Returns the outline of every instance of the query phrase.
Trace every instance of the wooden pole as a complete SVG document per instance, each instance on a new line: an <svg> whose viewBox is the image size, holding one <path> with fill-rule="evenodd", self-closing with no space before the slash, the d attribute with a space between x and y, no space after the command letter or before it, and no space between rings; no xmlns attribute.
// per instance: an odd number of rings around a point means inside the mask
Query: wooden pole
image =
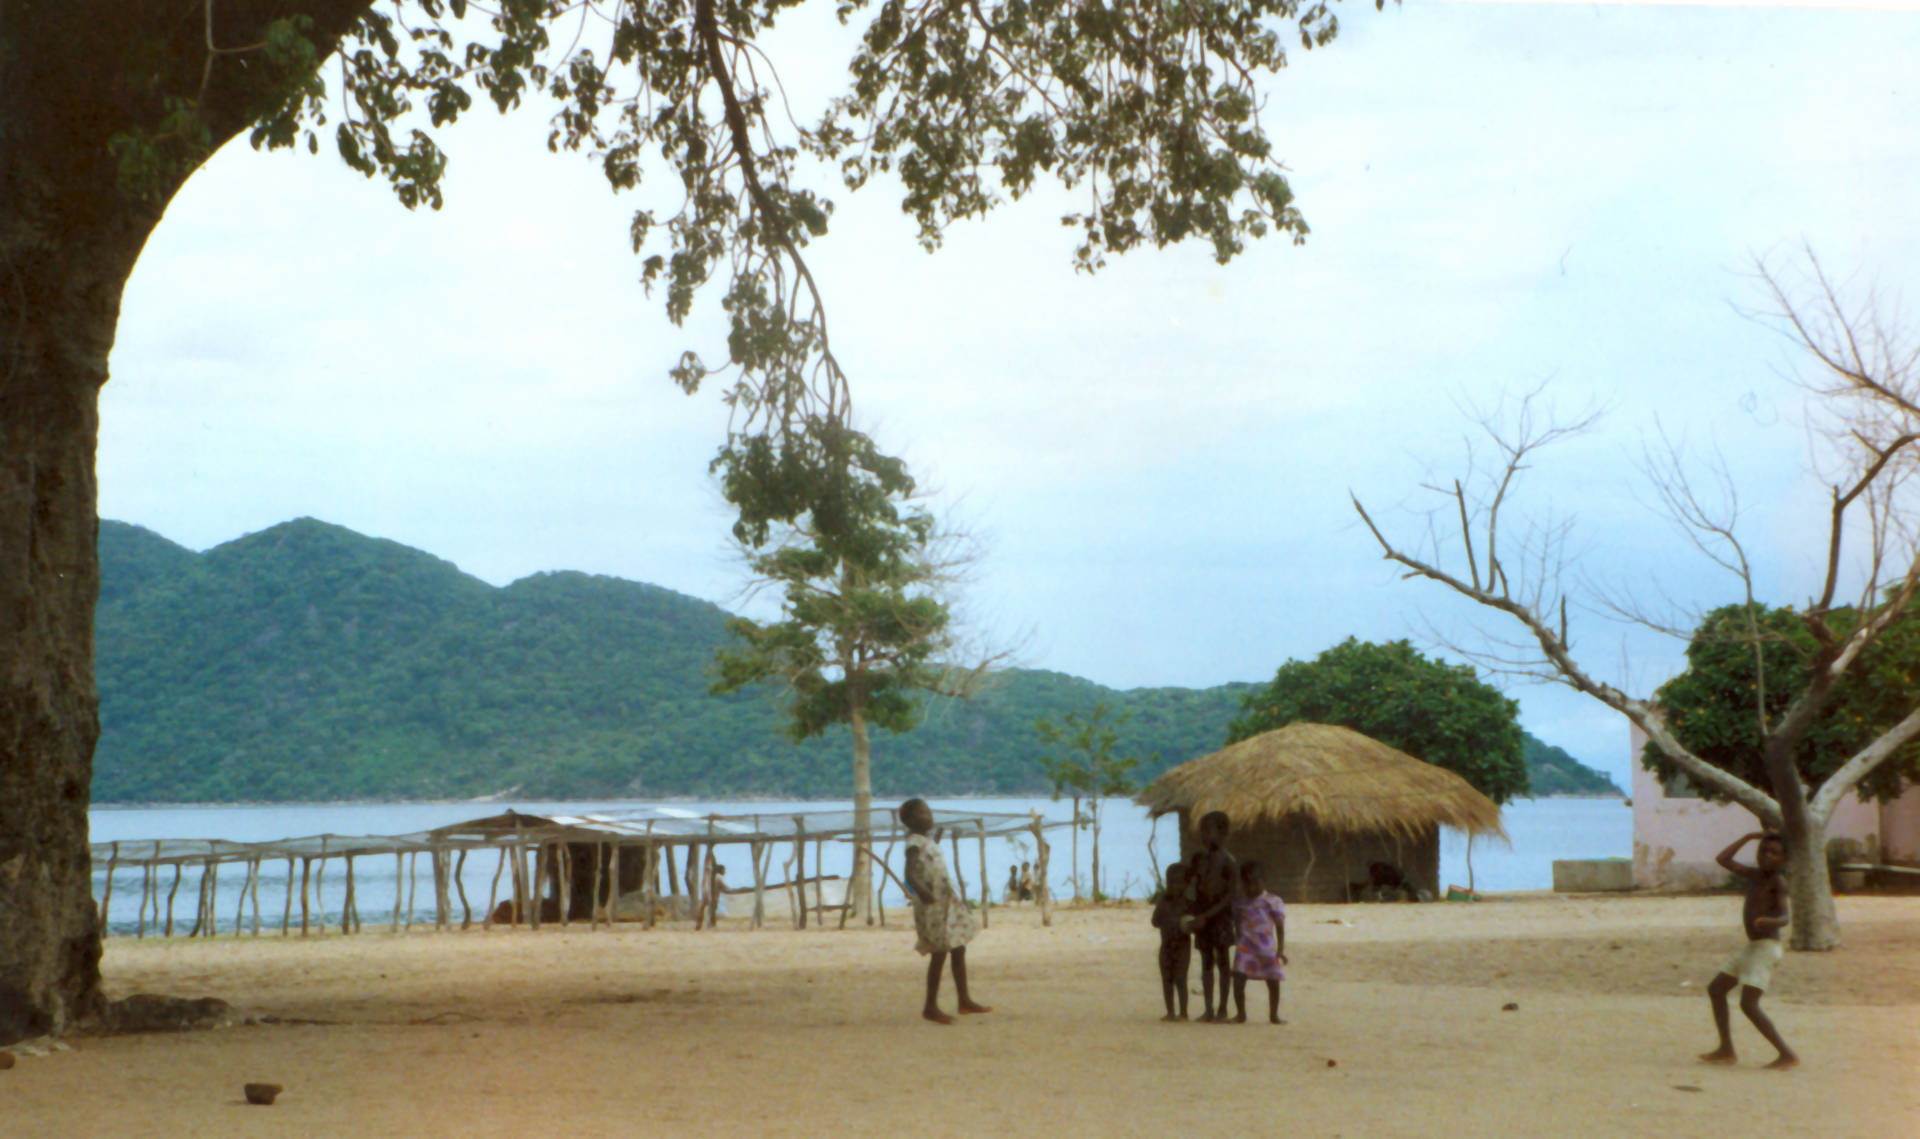
<svg viewBox="0 0 1920 1139"><path fill-rule="evenodd" d="M301 862L300 893L300 903L302 919L301 936L304 937L308 934L309 916L308 884L312 869L312 858L303 858Z"/></svg>
<svg viewBox="0 0 1920 1139"><path fill-rule="evenodd" d="M251 894L253 918L252 929L252 936L259 937L261 924L259 897L260 872L263 860L257 857L252 861L251 884Z"/></svg>
<svg viewBox="0 0 1920 1139"><path fill-rule="evenodd" d="M110 905L114 883L114 874L117 866L118 850L118 841L111 843L110 855L99 913L100 928L102 937L108 936L110 931Z"/></svg>
<svg viewBox="0 0 1920 1139"><path fill-rule="evenodd" d="M815 928L824 928L824 912L825 908L824 895L824 835L815 839L816 908L815 913Z"/></svg>
<svg viewBox="0 0 1920 1139"><path fill-rule="evenodd" d="M958 889L957 893L964 903L967 893L967 885L964 878L958 838L958 831L957 827L949 832L950 845L953 853L953 871Z"/></svg>
<svg viewBox="0 0 1920 1139"><path fill-rule="evenodd" d="M795 873L793 877L798 890L797 929L804 930L806 926L805 871L805 860L804 856L806 833L803 816L795 815L794 820L796 826L795 849Z"/></svg>
<svg viewBox="0 0 1920 1139"><path fill-rule="evenodd" d="M346 854L345 859L345 872L346 876L345 895L343 900L342 931L343 935L352 933L355 904L354 854Z"/></svg>
<svg viewBox="0 0 1920 1139"><path fill-rule="evenodd" d="M698 843L690 843L687 850L684 871L689 910L696 930L703 928L705 915L701 876L702 857L707 848Z"/></svg>
<svg viewBox="0 0 1920 1139"><path fill-rule="evenodd" d="M987 846L983 819L976 819L976 825L980 827L979 840L979 867L981 887L981 923L983 929L990 927L990 881L987 871Z"/></svg>
<svg viewBox="0 0 1920 1139"><path fill-rule="evenodd" d="M323 835L318 863L313 879L314 899L318 912L316 926L318 933L324 936L326 924L324 893L324 874L327 863L327 836Z"/></svg>
<svg viewBox="0 0 1920 1139"><path fill-rule="evenodd" d="M154 882L156 875L156 864L149 860L143 866L140 903L137 914L136 938L144 938L150 894L154 896L155 923L158 924L158 912L156 888Z"/></svg>
<svg viewBox="0 0 1920 1139"><path fill-rule="evenodd" d="M167 898L164 937L172 937L173 923L174 903L183 873L184 864L180 862L174 862L175 874ZM157 886L156 887L155 925L159 925Z"/></svg>
<svg viewBox="0 0 1920 1139"><path fill-rule="evenodd" d="M658 906L659 849L657 844L650 840L645 843L642 854L643 868L643 904L645 908L645 927L650 930L655 928ZM651 831L651 822L647 830Z"/></svg>
<svg viewBox="0 0 1920 1139"><path fill-rule="evenodd" d="M590 932L597 930L602 910L602 885L605 844L596 841L593 848L593 873L591 887L590 920Z"/></svg>
<svg viewBox="0 0 1920 1139"><path fill-rule="evenodd" d="M551 857L548 842L538 841L533 848L533 871L531 880L533 885L530 898L530 909L528 917L529 929L537 933L541 925L544 896L547 891Z"/></svg>
<svg viewBox="0 0 1920 1139"><path fill-rule="evenodd" d="M396 865L395 894L390 925L390 933L398 934L402 932L401 915L403 899L403 881L406 876L406 852L395 851ZM411 925L411 911L408 912L407 930Z"/></svg>
<svg viewBox="0 0 1920 1139"><path fill-rule="evenodd" d="M897 840L897 832L890 827L889 840L885 855L882 861L882 867L891 875L890 863L891 855ZM878 901L876 906L880 924L883 928L886 924L885 910L883 896L884 886L878 892Z"/></svg>
<svg viewBox="0 0 1920 1139"><path fill-rule="evenodd" d="M459 896L463 912L462 931L471 927L471 905L464 889L464 864L470 852L464 845L459 851L454 867L453 880Z"/></svg>
<svg viewBox="0 0 1920 1139"><path fill-rule="evenodd" d="M413 930L413 900L420 892L420 851L408 851L407 856L407 930ZM434 893L440 893L440 867L437 860L428 860L428 866L434 873ZM434 929L440 924L440 915L437 911L434 915ZM399 899L394 899L394 905L399 905ZM397 881L393 889L400 889Z"/></svg>
<svg viewBox="0 0 1920 1139"><path fill-rule="evenodd" d="M498 889L501 877L507 865L508 849L502 845L499 849L499 861L492 879L485 914L483 918L483 931L491 928L498 899Z"/></svg>
<svg viewBox="0 0 1920 1139"><path fill-rule="evenodd" d="M765 869L763 858L767 844L761 840L755 840L750 843L750 854L752 861L754 885L754 895L751 928L762 929L764 920L764 903ZM757 816L754 827L759 830Z"/></svg>
<svg viewBox="0 0 1920 1139"><path fill-rule="evenodd" d="M1050 902L1050 890L1048 884L1048 845L1044 836L1044 830L1038 810L1033 812L1031 826L1036 842L1036 893L1041 912L1043 926L1051 927Z"/></svg>
<svg viewBox="0 0 1920 1139"><path fill-rule="evenodd" d="M282 937L290 936L290 922L295 876L295 858L289 854L288 860L288 870L283 911Z"/></svg>
<svg viewBox="0 0 1920 1139"><path fill-rule="evenodd" d="M511 849L512 855L512 867L511 884L513 892L513 906L510 916L510 928L517 928L519 924L526 916L526 898L527 890L524 846L521 837L519 824L516 820Z"/></svg>
<svg viewBox="0 0 1920 1139"><path fill-rule="evenodd" d="M668 908L669 920L677 918L680 908L681 886L674 845L670 841L663 844L663 851L665 859L665 876L669 893L669 904Z"/></svg>
<svg viewBox="0 0 1920 1139"><path fill-rule="evenodd" d="M557 861L555 877L559 898L559 921L563 930L569 926L572 896L572 884L573 844L568 841L554 844L553 853L550 857Z"/></svg>
<svg viewBox="0 0 1920 1139"><path fill-rule="evenodd" d="M255 863L251 859L245 864L246 876L242 882L236 907L235 934L238 939L243 927L249 890L252 884Z"/></svg>

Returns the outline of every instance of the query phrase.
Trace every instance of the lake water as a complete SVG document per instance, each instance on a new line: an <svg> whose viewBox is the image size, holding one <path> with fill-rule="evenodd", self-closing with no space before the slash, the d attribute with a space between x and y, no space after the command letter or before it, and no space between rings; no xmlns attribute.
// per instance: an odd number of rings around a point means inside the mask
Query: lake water
<svg viewBox="0 0 1920 1139"><path fill-rule="evenodd" d="M94 808L90 813L92 842L186 838L257 842L315 835L399 835L504 812L507 804L383 804ZM1512 846L1476 840L1471 851L1473 885L1482 892L1549 889L1553 860L1631 856L1632 812L1618 799L1517 800L1502 810ZM1142 898L1156 881L1147 841L1152 836L1160 865L1177 849L1177 831L1170 817L1153 824L1140 807L1112 800L1104 807L1100 843L1105 893ZM401 875L392 858L372 856L355 860L356 908L365 923L390 920ZM1065 821L1072 816L1068 802L1019 799L930 800L935 808L1023 814L1036 809L1048 820ZM846 802L676 802L670 805L702 815L846 810ZM141 874L122 867L115 875L110 934L132 934L136 927ZM1034 858L1031 839L989 839L986 870L997 902L1011 866ZM260 898L262 929L277 929L287 886L287 862L262 864ZM1058 898L1072 897L1072 831L1050 831L1052 888ZM461 877L477 914L484 904L499 858L491 852L475 852ZM1465 836L1443 829L1441 847L1441 884L1468 884ZM244 870L229 863L217 879L219 929L233 929ZM650 801L513 803L523 813L545 815L652 806ZM337 929L346 890L341 861L335 858L327 863L320 909ZM175 935L192 925L200 869L188 866L175 905ZM720 847L720 859L734 885L753 882L746 847ZM416 919L431 923L432 875L424 859L419 868ZM1079 834L1080 893L1090 890L1091 833ZM964 846L961 874L977 897L978 854ZM95 867L94 897L101 898L106 878L104 865ZM163 867L162 895L172 880L172 871ZM896 891L889 890L886 905L903 904ZM777 880L782 856L776 855L773 875ZM829 859L828 872L846 873Z"/></svg>

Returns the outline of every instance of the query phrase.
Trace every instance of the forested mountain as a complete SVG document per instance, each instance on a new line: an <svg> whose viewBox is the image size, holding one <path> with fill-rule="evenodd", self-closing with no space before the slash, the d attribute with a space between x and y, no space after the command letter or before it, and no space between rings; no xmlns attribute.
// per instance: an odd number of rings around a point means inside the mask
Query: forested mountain
<svg viewBox="0 0 1920 1139"><path fill-rule="evenodd" d="M522 798L844 796L849 776L849 743L843 731L797 747L782 737L776 693L710 698L707 671L729 615L717 606L651 585L569 572L540 574L495 588L422 551L304 518L196 554L140 527L100 522L102 588L95 633L102 723L92 791L97 802L287 801L454 798L506 793ZM1249 685L1117 691L1057 673L1011 669L971 702L931 701L922 725L904 736L874 733L874 784L881 795L1044 792L1032 722L1102 702L1133 715L1122 734L1121 753L1141 755L1143 777L1219 747Z"/></svg>

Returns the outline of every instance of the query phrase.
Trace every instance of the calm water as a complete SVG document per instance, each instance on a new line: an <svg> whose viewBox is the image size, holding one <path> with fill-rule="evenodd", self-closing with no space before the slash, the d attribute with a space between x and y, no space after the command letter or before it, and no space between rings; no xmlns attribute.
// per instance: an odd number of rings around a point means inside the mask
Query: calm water
<svg viewBox="0 0 1920 1139"><path fill-rule="evenodd" d="M430 804L96 808L90 813L93 842L180 838L257 842L322 834L399 835L506 811L507 804ZM1631 854L1632 813L1619 799L1551 799L1510 803L1502 813L1513 846L1476 841L1472 850L1472 882L1482 891L1548 890L1555 859L1625 857ZM1103 810L1100 845L1105 892L1120 896L1143 897L1156 879L1147 843L1152 836L1161 865L1178 846L1174 821L1150 823L1141 808L1115 800ZM385 924L393 914L396 884L405 883L392 857L370 856L355 860L356 907L365 924ZM1071 804L1040 799L931 800L936 808L1016 813L1038 810L1048 821L1070 819ZM743 814L846 809L840 802L675 802L672 806L699 814ZM987 873L997 902L1011 866L1034 859L1031 838L988 840ZM110 932L132 934L139 905L140 873L124 868L116 872ZM260 902L262 929L277 930L288 882L285 860L261 868ZM476 914L485 903L499 856L477 851L468 861L462 878ZM1072 831L1050 831L1053 888L1058 897L1072 896ZM655 805L641 800L512 803L513 809L532 814L574 813ZM1443 830L1441 848L1441 882L1465 885L1469 878L1465 837ZM222 930L233 929L244 869L229 863L219 876L216 912ZM327 863L321 907L337 929L345 893L344 863L334 858ZM191 926L200 871L187 867L175 903L175 934ZM719 848L731 884L752 883L747 849L741 846ZM431 922L432 874L424 858L417 876L415 919ZM963 844L961 873L973 895L979 894L977 849ZM1089 890L1091 833L1079 832L1081 891ZM95 867L95 898L105 889L105 866ZM778 880L783 855L776 853L771 879ZM172 869L163 867L162 895L172 880ZM888 905L902 904L896 892L885 894ZM829 855L829 872L846 873Z"/></svg>

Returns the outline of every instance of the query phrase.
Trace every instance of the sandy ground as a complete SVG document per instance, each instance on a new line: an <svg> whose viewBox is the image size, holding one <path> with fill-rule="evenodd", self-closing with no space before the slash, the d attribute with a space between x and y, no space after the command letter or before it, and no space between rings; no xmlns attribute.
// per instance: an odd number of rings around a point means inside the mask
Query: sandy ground
<svg viewBox="0 0 1920 1139"><path fill-rule="evenodd" d="M652 930L364 934L304 940L110 941L104 964L110 994L219 995L262 1022L188 1034L84 1039L0 1073L0 1135L31 1137L315 1136L956 1135L1234 1134L1269 1128L1309 1136L1907 1136L1920 1116L1920 898L1841 898L1846 949L1787 957L1767 1005L1806 1065L1789 1073L1760 1070L1770 1052L1735 1011L1741 1066L1715 1069L1692 1059L1713 1042L1703 986L1738 937L1736 897L1523 896L1472 904L1292 907L1285 1027L1161 1024L1149 912L1142 906L1057 911L1049 929L1032 909L1000 910L970 952L975 993L996 1011L941 1029L917 1018L923 967L899 918L877 930ZM242 1082L275 1081L288 1089L272 1108L243 1104Z"/></svg>

